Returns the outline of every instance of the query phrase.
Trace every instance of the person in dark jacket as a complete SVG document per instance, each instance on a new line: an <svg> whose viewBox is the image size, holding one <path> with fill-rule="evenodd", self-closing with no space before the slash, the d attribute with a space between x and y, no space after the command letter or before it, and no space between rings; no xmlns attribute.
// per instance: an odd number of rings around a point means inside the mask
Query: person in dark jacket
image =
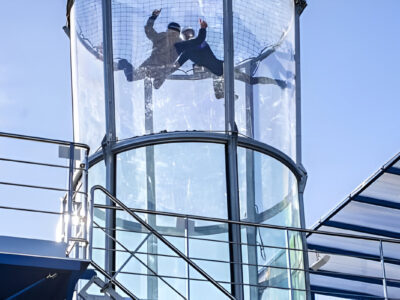
<svg viewBox="0 0 400 300"><path fill-rule="evenodd" d="M182 41L180 37L180 24L173 22L169 23L166 32L156 32L154 28L154 24L161 11L156 9L149 18L145 26L145 33L147 37L153 44L152 52L149 58L147 59L136 69L125 59L121 59L118 63L118 69L123 70L128 81L140 80L146 77L153 78L153 85L155 89L160 88L167 76L175 71L174 67L174 63L178 57L178 54L174 45L179 42Z"/></svg>
<svg viewBox="0 0 400 300"><path fill-rule="evenodd" d="M209 71L217 76L223 76L223 61L216 58L209 45L205 40L206 38L206 29L208 25L205 21L200 19L200 29L197 37L194 39L194 30L191 28L187 28L182 31L182 36L183 34L185 40L181 42L176 43L175 47L179 55L178 66L181 66L189 59L198 65L206 67Z"/></svg>
<svg viewBox="0 0 400 300"><path fill-rule="evenodd" d="M220 99L224 98L224 82L223 77L224 62L216 58L209 45L205 40L206 38L206 29L209 25L205 21L200 19L200 29L197 37L193 38L195 34L193 28L187 28L182 30L182 34L185 40L174 44L179 56L178 60L175 65L177 69L187 61L190 60L199 66L205 67L213 74L218 77L213 77L213 85L216 98ZM264 77L253 77L235 68L235 79L241 80L249 84L275 84L282 88L286 88L286 82L281 80Z"/></svg>

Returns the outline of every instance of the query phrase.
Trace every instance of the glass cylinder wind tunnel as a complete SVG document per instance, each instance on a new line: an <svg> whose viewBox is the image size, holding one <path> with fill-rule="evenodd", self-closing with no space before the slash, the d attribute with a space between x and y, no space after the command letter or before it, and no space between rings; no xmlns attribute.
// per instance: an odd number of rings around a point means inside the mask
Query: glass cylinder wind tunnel
<svg viewBox="0 0 400 300"><path fill-rule="evenodd" d="M93 243L92 260L122 296L140 299L307 299L307 275L305 271L304 240L301 234L289 228L304 228L302 197L306 175L301 165L299 67L298 19L305 5L305 1L285 0L70 0L67 5L68 29L70 37L75 141L89 144L92 150L90 158L89 186L103 185L123 206L99 189L94 192ZM132 216L132 211L149 225L151 230Z"/></svg>

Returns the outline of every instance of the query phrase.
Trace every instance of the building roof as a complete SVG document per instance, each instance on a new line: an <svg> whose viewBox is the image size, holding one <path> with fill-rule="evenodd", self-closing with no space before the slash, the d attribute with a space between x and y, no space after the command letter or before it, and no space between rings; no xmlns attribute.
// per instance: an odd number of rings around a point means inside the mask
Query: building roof
<svg viewBox="0 0 400 300"><path fill-rule="evenodd" d="M366 237L361 238L338 236L330 236L313 233L308 235L307 240L309 251L310 266L327 254L327 262L315 270L310 270L311 289L320 293L359 299L385 299L385 293L388 298L400 297L400 159L400 152L368 179L358 187L341 203L316 224L312 229L319 231L325 231Z"/></svg>

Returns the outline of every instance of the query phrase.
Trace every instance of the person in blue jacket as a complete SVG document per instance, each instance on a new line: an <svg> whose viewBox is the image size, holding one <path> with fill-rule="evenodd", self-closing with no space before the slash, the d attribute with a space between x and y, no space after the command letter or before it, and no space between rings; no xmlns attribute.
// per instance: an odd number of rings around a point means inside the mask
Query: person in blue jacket
<svg viewBox="0 0 400 300"><path fill-rule="evenodd" d="M206 38L206 29L209 25L205 21L200 19L200 29L197 37L194 39L194 30L191 28L187 28L182 30L182 34L184 38L184 41L176 43L175 47L179 55L180 55L177 62L180 67L189 59L198 65L206 67L209 71L217 76L223 76L223 61L216 58L209 45L205 40Z"/></svg>
<svg viewBox="0 0 400 300"><path fill-rule="evenodd" d="M224 61L217 58L212 51L208 43L205 41L206 37L206 29L208 25L205 20L200 19L200 29L197 37L194 37L195 33L192 28L184 28L182 31L183 41L176 43L175 47L179 56L175 66L177 68L181 67L186 61L190 60L197 65L206 68L217 77L213 77L213 83L215 95L218 100L224 98L224 83L223 79ZM275 84L282 88L286 88L286 82L278 79L274 79L266 77L253 77L235 68L235 79L241 80L249 84Z"/></svg>

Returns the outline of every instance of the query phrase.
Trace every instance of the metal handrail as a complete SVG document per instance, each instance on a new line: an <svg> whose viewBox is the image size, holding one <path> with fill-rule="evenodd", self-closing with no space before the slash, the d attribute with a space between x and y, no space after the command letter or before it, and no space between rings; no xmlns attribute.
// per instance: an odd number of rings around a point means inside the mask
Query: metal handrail
<svg viewBox="0 0 400 300"><path fill-rule="evenodd" d="M127 288L114 278L113 278L102 268L92 260L91 263L92 266L110 281L118 287L125 293L130 297L135 300L139 300L140 299L127 289Z"/></svg>
<svg viewBox="0 0 400 300"><path fill-rule="evenodd" d="M283 230L296 231L294 232L313 234L333 236L339 237L359 239L379 242L379 241L391 243L400 244L400 239L382 238L372 236L360 235L337 232L324 231L308 229L286 226L267 224L262 224L244 221L235 221L227 219L218 218L176 213L157 211L144 209L134 208L128 208L131 212L167 216L181 218L185 218L197 220L214 222L218 223L233 224L245 226L259 227L262 228ZM110 206L98 204L94 204L94 208L112 209L117 210L121 210L121 208Z"/></svg>
<svg viewBox="0 0 400 300"><path fill-rule="evenodd" d="M69 146L72 144L74 147L78 147L86 149L88 151L91 149L88 145L80 143L66 141L53 139L44 138L31 136L22 135L9 133L4 132L0 132L0 137L4 137L9 138L24 140L40 142Z"/></svg>
<svg viewBox="0 0 400 300"><path fill-rule="evenodd" d="M164 234L163 232L163 236L185 239L200 241L204 241L208 242L226 244L235 244L243 246L260 247L260 244L243 243L245 242L238 243L230 241L226 241L213 239L201 238L185 236L169 234ZM290 250L291 252L320 253L328 253L330 252L311 249L306 250L298 248L286 247L279 246L267 244L263 244L263 247L266 248L278 250ZM358 259L375 260L379 260L379 257L371 254L360 255L350 254L339 254L332 253L333 255L338 256L344 256ZM238 262L227 261L190 257L194 260L199 260L219 262L234 263L240 263ZM131 230L111 229L111 230L128 232L131 233L144 233L137 231ZM397 259L393 258L385 256L385 261L389 263L391 260L400 261ZM103 230L107 227L96 226L92 228L94 228ZM163 256L178 257L176 256L166 255L160 254L153 254L156 256ZM95 247L97 249L105 250L105 248ZM247 263L241 263L244 265L254 265ZM261 267L269 265L257 265ZM115 250L120 251L125 252L122 250ZM140 254L144 254L144 252Z"/></svg>
<svg viewBox="0 0 400 300"><path fill-rule="evenodd" d="M4 158L0 158L0 161L11 162L24 164L28 164L40 166L51 167L58 168L69 169L69 167L67 166L62 165L52 164L37 162L22 160L8 159ZM74 170L84 170L84 168L74 168Z"/></svg>
<svg viewBox="0 0 400 300"><path fill-rule="evenodd" d="M69 192L69 190L67 189L53 187L49 187L36 185L32 185L16 183L4 182L0 182L0 185L4 185L13 186L30 188L48 190L54 191ZM88 193L77 191L74 192L77 193L86 195Z"/></svg>
<svg viewBox="0 0 400 300"><path fill-rule="evenodd" d="M108 237L112 239L113 241L114 242L123 248L127 253L131 254L131 256L135 257L140 263L142 265L151 272L165 284L169 287L180 296L184 299L186 300L186 298L176 289L161 276L157 274L154 270L147 266L142 260L137 257L134 251L131 251L125 246L115 238L108 234L105 229L102 229L102 230L106 235ZM119 270L111 277L114 278L119 274L117 273L121 273L121 270ZM98 225L95 221L94 224Z"/></svg>
<svg viewBox="0 0 400 300"><path fill-rule="evenodd" d="M13 210L29 212L39 213L48 214L58 215L62 215L62 213L58 212L50 211L40 210L32 209L22 208L14 207L4 206L0 206L0 209L4 209Z"/></svg>
<svg viewBox="0 0 400 300"><path fill-rule="evenodd" d="M213 278L178 249L159 233L155 229L133 212L119 200L114 196L105 188L99 185L96 185L91 188L90 192L92 201L94 200L94 191L98 190L102 191L109 199L119 206L126 212L140 223L144 227L148 230L166 245L170 249L174 252L188 264L205 278L230 299L235 300L235 298L221 285L216 281Z"/></svg>
<svg viewBox="0 0 400 300"><path fill-rule="evenodd" d="M62 165L58 164L1 157L0 161L18 164L32 165L46 167L68 169L68 188L63 188L22 183L1 181L0 185L12 186L16 187L25 188L37 189L49 191L65 192L66 193L62 200L62 211L58 212L18 207L0 206L0 209L4 209L37 213L59 215L62 219L62 234L64 241L68 244L66 255L68 256L75 247L75 257L78 258L80 251L80 245L83 244L82 248L84 260L90 253L88 245L87 232L91 230L91 226L88 226L88 212L91 210L90 203L88 203L87 180L89 146L81 143L36 137L23 135L0 132L0 138L5 138L21 140L42 143L53 144L61 146L67 146L69 150L69 166ZM74 158L75 148L84 152L84 158L79 166L76 166L76 161ZM82 201L78 206L75 199L78 194L83 196ZM80 215L79 224L72 224L72 218ZM83 180L82 187L77 188L79 180ZM81 216L82 208L85 215ZM67 234L64 233L67 228ZM68 222L65 221L68 217ZM74 233L71 230L73 227Z"/></svg>

